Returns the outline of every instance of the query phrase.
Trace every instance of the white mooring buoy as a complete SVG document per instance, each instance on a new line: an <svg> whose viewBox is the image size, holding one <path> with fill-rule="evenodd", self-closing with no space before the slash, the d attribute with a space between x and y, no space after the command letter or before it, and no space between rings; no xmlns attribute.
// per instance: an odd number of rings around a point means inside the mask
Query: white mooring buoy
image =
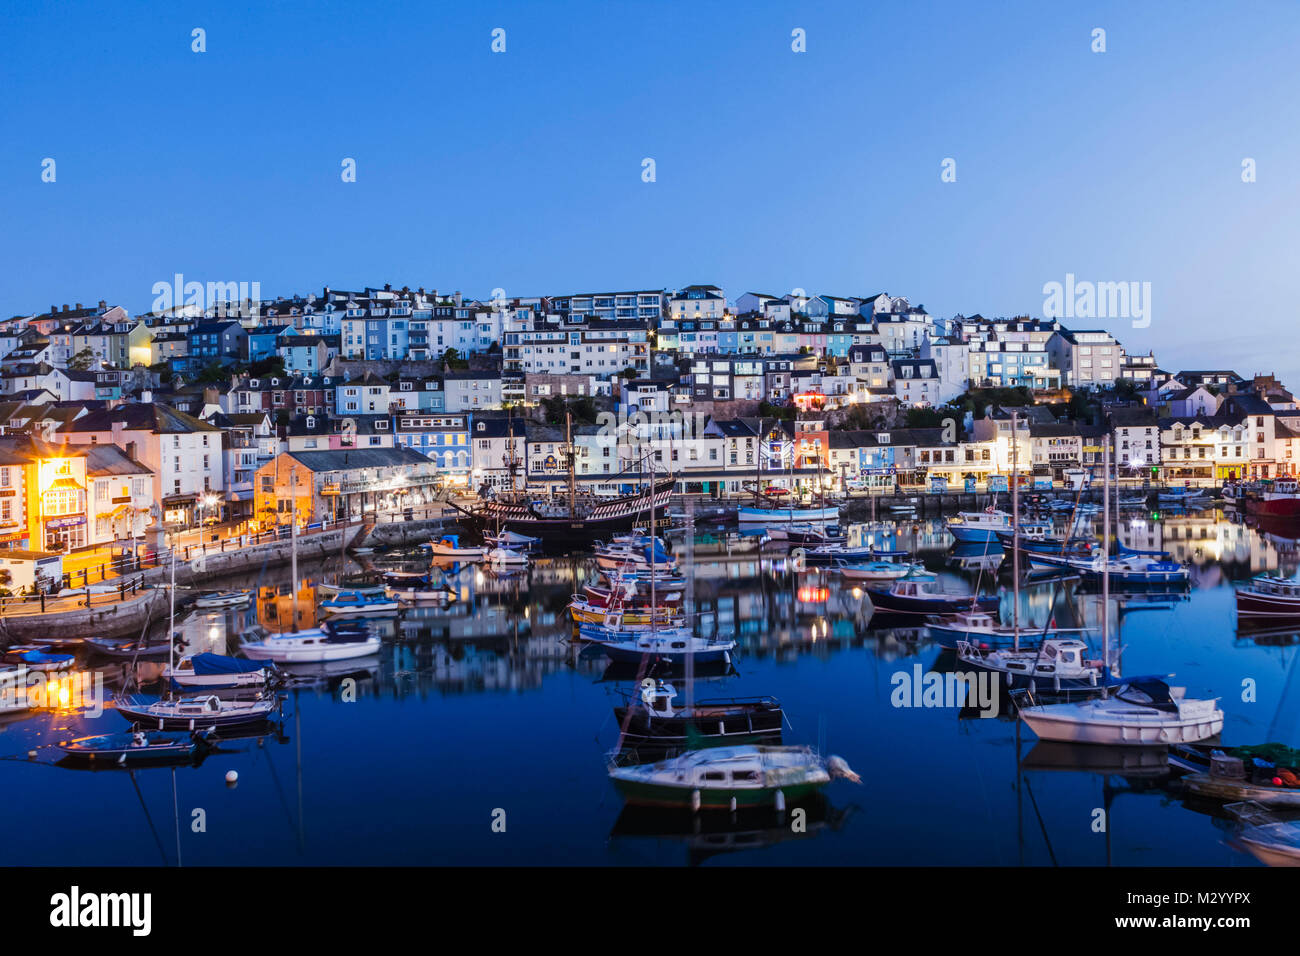
<svg viewBox="0 0 1300 956"><path fill-rule="evenodd" d="M225 778L226 783L231 786L236 785L238 778L238 774L236 770L231 770L226 773Z"/></svg>
<svg viewBox="0 0 1300 956"><path fill-rule="evenodd" d="M697 789L692 792L691 804L693 811L698 812L701 807L701 792Z"/></svg>
<svg viewBox="0 0 1300 956"><path fill-rule="evenodd" d="M779 813L784 813L786 806L784 794L782 790L777 790L775 794L775 807Z"/></svg>

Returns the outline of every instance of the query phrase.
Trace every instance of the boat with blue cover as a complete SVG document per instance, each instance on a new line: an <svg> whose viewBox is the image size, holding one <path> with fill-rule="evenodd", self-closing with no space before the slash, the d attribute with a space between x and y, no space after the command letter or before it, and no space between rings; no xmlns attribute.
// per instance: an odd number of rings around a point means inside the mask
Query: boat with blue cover
<svg viewBox="0 0 1300 956"><path fill-rule="evenodd" d="M989 507L982 512L959 512L957 516L948 520L947 529L958 542L973 543L997 543L997 531L1010 531L1012 527L1012 517L1009 513Z"/></svg>
<svg viewBox="0 0 1300 956"><path fill-rule="evenodd" d="M15 645L5 652L4 658L7 662L21 665L30 671L57 672L70 669L75 661L74 655L49 653L34 645Z"/></svg>
<svg viewBox="0 0 1300 956"><path fill-rule="evenodd" d="M1118 555L1109 559L1100 551L1089 557L1078 557L1031 552L1026 555L1034 566L1073 570L1086 580L1097 581L1108 573L1111 582L1129 586L1162 585L1186 586L1191 578L1189 568L1173 560L1165 552L1142 552L1121 548Z"/></svg>
<svg viewBox="0 0 1300 956"><path fill-rule="evenodd" d="M212 689L224 689L263 686L276 680L280 677L274 662L267 660L252 660L211 653L197 653L183 656L174 667L168 667L164 672L164 678L170 678L174 685L181 687Z"/></svg>
<svg viewBox="0 0 1300 956"><path fill-rule="evenodd" d="M365 595L355 591L342 591L332 598L319 603L320 610L333 615L371 615L395 613L401 609L400 602L386 595Z"/></svg>

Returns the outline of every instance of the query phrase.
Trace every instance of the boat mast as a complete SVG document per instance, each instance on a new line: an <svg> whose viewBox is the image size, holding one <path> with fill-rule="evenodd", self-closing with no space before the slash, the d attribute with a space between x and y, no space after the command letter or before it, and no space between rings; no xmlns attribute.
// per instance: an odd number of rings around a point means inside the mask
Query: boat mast
<svg viewBox="0 0 1300 956"><path fill-rule="evenodd" d="M171 684L174 680L175 668L174 652L175 644L174 626L175 622L175 595L176 579L175 575L176 563L176 547L175 540L173 540L171 557L170 586L169 590L170 602L168 633L169 655L169 671L168 694L171 698ZM89 591L87 590L88 598L89 603Z"/></svg>
<svg viewBox="0 0 1300 956"><path fill-rule="evenodd" d="M1109 617L1109 562L1110 540L1110 516L1109 483L1111 441L1110 436L1106 435L1103 439L1103 529L1102 619L1103 649L1103 668L1106 673L1110 674L1109 644L1110 640Z"/></svg>
<svg viewBox="0 0 1300 956"><path fill-rule="evenodd" d="M296 485L296 464L290 466L291 504L290 516L291 534L291 577L292 581L291 630L296 634L298 614L298 573L296 543L296 510L297 504Z"/></svg>
<svg viewBox="0 0 1300 956"><path fill-rule="evenodd" d="M1019 622L1020 572L1018 536L1019 532L1018 479L1018 413L1013 411L1011 416L1013 449L1012 450L1012 545L1013 567L1013 639L1014 651L1018 653L1020 633Z"/></svg>
<svg viewBox="0 0 1300 956"><path fill-rule="evenodd" d="M576 519L576 489L575 466L575 450L572 443L571 422L571 413L566 409L566 452L568 471L569 497L569 512L570 520Z"/></svg>

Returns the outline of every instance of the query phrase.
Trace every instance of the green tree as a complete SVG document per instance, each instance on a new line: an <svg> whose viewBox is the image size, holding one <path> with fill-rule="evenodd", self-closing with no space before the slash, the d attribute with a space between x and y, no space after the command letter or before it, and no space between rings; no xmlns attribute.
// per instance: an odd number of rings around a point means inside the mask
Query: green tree
<svg viewBox="0 0 1300 956"><path fill-rule="evenodd" d="M91 368L94 361L94 352L89 348L84 348L69 359L67 365L68 369L78 371L85 371Z"/></svg>

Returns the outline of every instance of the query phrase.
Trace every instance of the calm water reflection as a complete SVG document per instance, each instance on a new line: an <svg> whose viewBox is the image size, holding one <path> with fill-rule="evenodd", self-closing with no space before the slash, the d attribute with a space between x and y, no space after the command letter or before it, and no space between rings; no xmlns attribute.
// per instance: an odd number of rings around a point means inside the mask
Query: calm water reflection
<svg viewBox="0 0 1300 956"><path fill-rule="evenodd" d="M838 781L809 812L807 832L795 833L766 814L707 820L624 808L605 777L604 756L618 738L611 711L633 682L607 671L604 657L572 642L566 603L597 571L582 555L540 560L524 575L498 577L473 566L446 569L457 600L380 621L384 647L375 657L301 670L277 734L229 743L199 765L175 771L184 864L695 863L1254 865L1228 844L1226 828L1210 814L1186 807L1164 787L1164 764L1144 757L1040 744L1014 721L944 708L895 708L890 701L895 673L951 668L951 660L916 623L874 620L865 594L823 571L796 572L786 555L752 535L675 532L669 540L694 582L686 604L700 634L733 636L741 645L734 675L697 681L698 696L776 695L792 725L784 739L841 753L864 778L862 788ZM1297 741L1296 632L1237 633L1231 582L1265 569L1296 570L1296 543L1281 529L1257 531L1210 513L1124 518L1119 535L1130 547L1167 550L1195 567L1190 594L1143 597L1110 609L1127 673L1175 672L1190 695L1221 696L1227 715L1224 742ZM89 772L54 767L47 746L67 737L125 729L126 723L110 709L94 720L79 712L43 712L0 722L0 778L7 810L0 824L5 864L175 863L171 769ZM189 650L233 650L255 628L288 629L295 601L286 568L237 582L257 590L247 609L188 613L178 624ZM953 548L940 522L854 525L850 540L915 550L949 588L998 588L999 555ZM1071 584L1024 591L1020 619L1028 626L1098 624L1100 597ZM359 569L337 559L303 567L297 626L315 623L316 584ZM384 567L419 567L418 553L366 557ZM131 668L119 664L102 669L111 688L121 686ZM1093 832L1095 809L1109 808L1109 832ZM505 810L506 833L492 832L493 811ZM196 808L206 815L206 833L190 828ZM156 678L160 665L141 665L140 680ZM1242 700L1246 680L1254 682L1255 701ZM234 789L223 782L229 769L240 774Z"/></svg>

